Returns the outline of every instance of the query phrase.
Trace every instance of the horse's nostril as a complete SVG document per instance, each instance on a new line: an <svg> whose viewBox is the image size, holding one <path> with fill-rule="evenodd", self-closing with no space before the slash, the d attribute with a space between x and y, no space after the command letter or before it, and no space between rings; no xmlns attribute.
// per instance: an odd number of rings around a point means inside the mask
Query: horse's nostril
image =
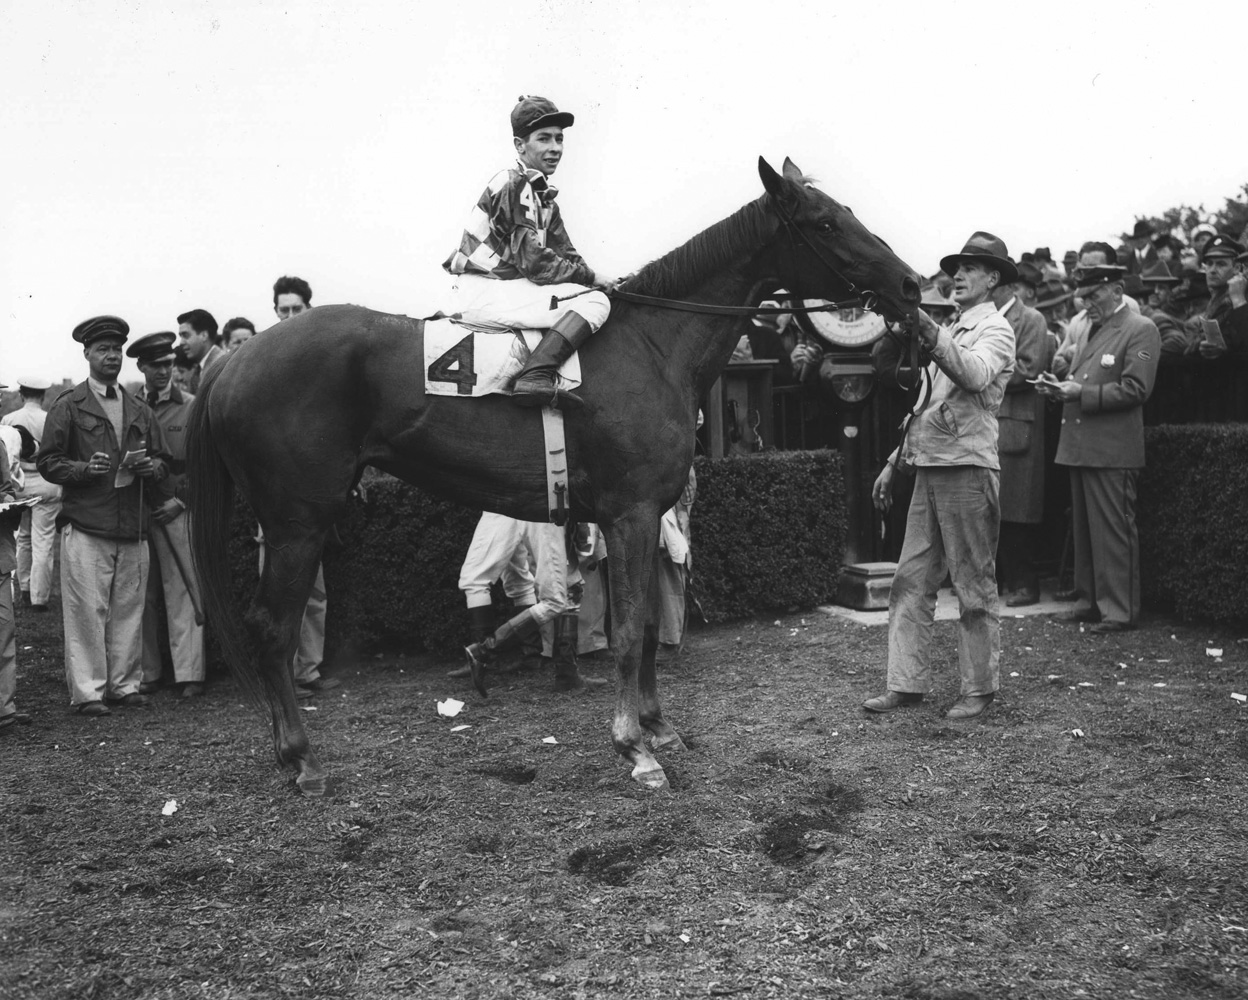
<svg viewBox="0 0 1248 1000"><path fill-rule="evenodd" d="M916 302L920 301L921 295L920 287L917 281L912 277L906 277L902 282L901 290L903 299L909 302Z"/></svg>

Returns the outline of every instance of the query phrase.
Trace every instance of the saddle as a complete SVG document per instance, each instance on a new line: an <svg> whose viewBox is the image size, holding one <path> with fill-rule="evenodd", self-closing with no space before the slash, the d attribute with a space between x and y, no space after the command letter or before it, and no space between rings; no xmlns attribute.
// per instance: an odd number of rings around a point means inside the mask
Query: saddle
<svg viewBox="0 0 1248 1000"><path fill-rule="evenodd" d="M430 317L424 321L424 352L425 392L430 395L476 397L494 394L510 395L512 385L545 331L474 321L469 323L456 315ZM576 353L560 369L560 388L572 390L581 384L581 365Z"/></svg>

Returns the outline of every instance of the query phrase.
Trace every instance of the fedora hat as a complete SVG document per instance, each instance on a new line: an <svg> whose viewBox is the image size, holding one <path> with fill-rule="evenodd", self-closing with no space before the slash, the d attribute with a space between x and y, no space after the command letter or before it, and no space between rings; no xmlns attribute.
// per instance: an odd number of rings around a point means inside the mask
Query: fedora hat
<svg viewBox="0 0 1248 1000"><path fill-rule="evenodd" d="M1034 308L1041 309L1050 308L1070 300L1074 296L1074 292L1068 289L1062 281L1054 279L1046 280L1042 289L1038 290L1038 298Z"/></svg>
<svg viewBox="0 0 1248 1000"><path fill-rule="evenodd" d="M957 304L954 300L943 295L937 285L930 284L923 287L920 305L925 308L948 309L952 310L957 308Z"/></svg>
<svg viewBox="0 0 1248 1000"><path fill-rule="evenodd" d="M970 261L999 272L1001 285L1017 281L1018 272L1008 253L1005 243L993 234L983 231L977 231L968 239L961 252L942 258L940 262L942 270L953 276L962 261Z"/></svg>
<svg viewBox="0 0 1248 1000"><path fill-rule="evenodd" d="M1016 281L1025 283L1030 285L1037 290L1043 282L1044 276L1043 271L1034 263L1030 261L1021 261L1017 267L1017 276Z"/></svg>
<svg viewBox="0 0 1248 1000"><path fill-rule="evenodd" d="M1143 270L1138 277L1146 284L1177 284L1181 279L1173 275L1165 263L1159 260L1152 263Z"/></svg>
<svg viewBox="0 0 1248 1000"><path fill-rule="evenodd" d="M1151 239L1155 232L1153 225L1145 219L1137 219L1134 225L1132 233L1132 238L1144 238Z"/></svg>

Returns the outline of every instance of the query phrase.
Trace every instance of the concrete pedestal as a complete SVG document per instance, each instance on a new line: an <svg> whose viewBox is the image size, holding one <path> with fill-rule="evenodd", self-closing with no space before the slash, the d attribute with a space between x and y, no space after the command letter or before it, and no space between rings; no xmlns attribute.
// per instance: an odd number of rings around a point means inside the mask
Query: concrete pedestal
<svg viewBox="0 0 1248 1000"><path fill-rule="evenodd" d="M889 594L893 577L897 567L896 562L867 562L843 566L839 583L837 601L841 605L859 610L879 610L888 608Z"/></svg>

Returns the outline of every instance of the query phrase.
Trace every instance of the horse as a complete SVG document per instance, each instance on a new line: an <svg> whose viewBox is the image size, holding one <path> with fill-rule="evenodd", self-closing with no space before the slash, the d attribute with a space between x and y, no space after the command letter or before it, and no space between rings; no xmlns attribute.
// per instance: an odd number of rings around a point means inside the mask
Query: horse
<svg viewBox="0 0 1248 1000"><path fill-rule="evenodd" d="M187 458L194 553L207 613L242 692L270 718L278 765L294 769L297 789L307 796L325 795L330 781L305 732L290 669L300 623L328 532L347 509L350 492L369 465L454 502L531 521L549 518L541 411L518 407L503 395L465 399L424 393L423 321L351 305L320 306L258 335L207 373L191 416ZM661 514L681 496L693 458L698 404L725 367L738 340L740 316L731 314L765 278L807 298L861 295L886 318L911 322L921 296L918 276L845 207L823 192L787 158L780 174L759 157L763 195L634 274L604 327L581 348L583 406L565 413L571 517L600 524L607 540L616 688L611 737L615 750L632 765L631 778L650 790L669 787L656 753L684 749L679 734L663 715L654 669L655 637L645 620ZM233 603L225 545L236 488L247 499L265 534L268 555L252 603L242 615Z"/></svg>

